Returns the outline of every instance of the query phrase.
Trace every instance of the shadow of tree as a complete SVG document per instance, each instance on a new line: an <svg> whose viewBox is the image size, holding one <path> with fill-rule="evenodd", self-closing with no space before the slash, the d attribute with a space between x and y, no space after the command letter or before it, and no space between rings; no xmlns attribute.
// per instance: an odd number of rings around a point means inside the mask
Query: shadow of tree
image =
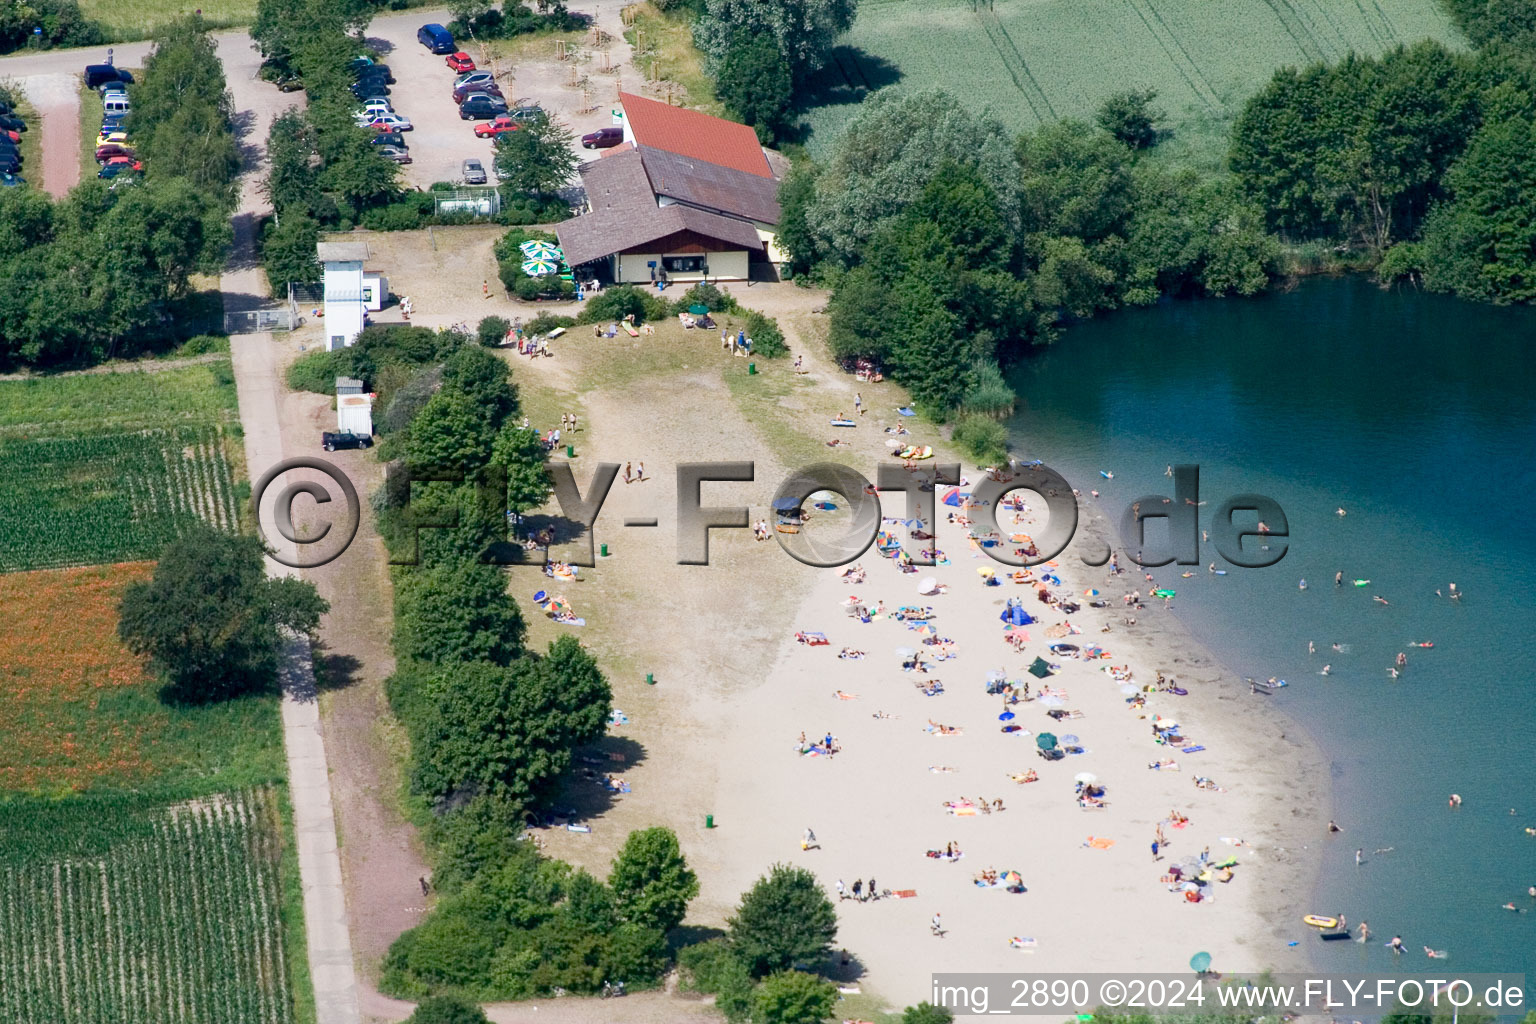
<svg viewBox="0 0 1536 1024"><path fill-rule="evenodd" d="M361 661L354 656L332 650L321 640L316 640L312 647L312 657L317 690L323 692L344 690L359 681L358 674L362 667Z"/></svg>
<svg viewBox="0 0 1536 1024"><path fill-rule="evenodd" d="M622 794L606 789L605 780L610 775L622 777L627 771L646 759L646 749L638 741L622 736L607 736L596 742L577 750L571 768L562 784L556 810L551 813L553 822L564 820L578 823L597 818L614 806Z"/></svg>
<svg viewBox="0 0 1536 1024"><path fill-rule="evenodd" d="M884 58L867 52L857 47L844 44L833 48L824 67L810 78L800 92L799 113L804 113L816 107L858 104L871 93L898 83L903 77L898 67Z"/></svg>

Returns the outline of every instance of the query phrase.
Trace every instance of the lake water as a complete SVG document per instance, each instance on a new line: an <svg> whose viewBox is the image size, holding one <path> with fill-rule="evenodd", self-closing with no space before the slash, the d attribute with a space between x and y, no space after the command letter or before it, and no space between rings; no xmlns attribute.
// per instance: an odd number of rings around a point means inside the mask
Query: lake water
<svg viewBox="0 0 1536 1024"><path fill-rule="evenodd" d="M1117 510L1144 494L1172 494L1168 463L1199 464L1203 525L1225 496L1252 491L1277 499L1288 517L1291 549L1277 566L1213 576L1204 567L1221 556L1203 544L1200 566L1155 569L1159 583L1179 590L1173 609L1237 676L1282 677L1291 683L1273 699L1311 731L1331 761L1335 817L1345 832L1325 842L1319 892L1295 894L1294 910L1369 920L1373 942L1319 944L1298 921L1296 931L1326 970L1520 971L1536 980L1536 845L1536 737L1536 313L1474 305L1351 279L1328 279L1257 299L1167 303L1078 325L1011 375L1022 405L1010 425L1017 454L1043 460ZM1410 953L1395 960L1380 943L1400 933ZM1399 651L1410 659L1400 681L1387 673ZM1452 581L1466 594L1458 603L1435 594ZM1420 950L1427 945L1450 953L1447 961L1430 961ZM1464 797L1459 811L1446 806L1451 792Z"/></svg>

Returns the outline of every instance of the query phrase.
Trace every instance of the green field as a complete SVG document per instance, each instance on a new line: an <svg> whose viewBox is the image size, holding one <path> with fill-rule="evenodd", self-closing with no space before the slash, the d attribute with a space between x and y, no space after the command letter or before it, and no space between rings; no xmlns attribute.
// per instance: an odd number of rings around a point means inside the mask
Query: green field
<svg viewBox="0 0 1536 1024"><path fill-rule="evenodd" d="M0 1019L10 1024L287 1024L295 1018L288 990L288 956L283 943L279 876L281 820L273 793L259 790L162 807L146 806L142 797L122 796L79 799L63 804L25 803L8 805L0 830Z"/></svg>
<svg viewBox="0 0 1536 1024"><path fill-rule="evenodd" d="M129 0L117 4L109 0L84 0L81 4L82 13L88 18L100 22L112 37L120 41L149 38L158 25L201 9L204 22L210 27L216 29L250 24L255 18L256 0L216 0L187 3L176 0Z"/></svg>
<svg viewBox="0 0 1536 1024"><path fill-rule="evenodd" d="M1183 131L1191 160L1211 159L1210 147L1224 148L1225 127L1246 98L1279 66L1336 59L1351 51L1373 53L1428 37L1463 45L1435 0L998 0L973 6L971 0L861 0L856 22L815 85L826 102L808 113L809 147L819 156L826 152L869 89L899 82L902 89L943 88L978 112L987 111L1013 131L1063 117L1090 117L1108 94L1131 88L1155 87L1176 137Z"/></svg>
<svg viewBox="0 0 1536 1024"><path fill-rule="evenodd" d="M163 545L200 519L228 530L238 528L239 516L229 456L234 408L233 388L216 363L159 372L87 374L0 383L0 572L70 565L118 562L153 557Z"/></svg>

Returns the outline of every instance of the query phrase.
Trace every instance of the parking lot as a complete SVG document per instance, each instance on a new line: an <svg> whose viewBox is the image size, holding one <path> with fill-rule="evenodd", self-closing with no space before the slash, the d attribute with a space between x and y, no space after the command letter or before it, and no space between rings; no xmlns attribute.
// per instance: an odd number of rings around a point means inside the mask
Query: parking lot
<svg viewBox="0 0 1536 1024"><path fill-rule="evenodd" d="M444 56L432 53L416 39L416 29L431 19L425 15L418 21L393 20L368 34L370 44L381 51L396 80L388 96L394 109L413 123L413 130L404 134L413 161L402 168L404 182L423 189L438 181L461 181L461 163L467 157L480 157L494 181L494 147L491 141L474 137L473 127L479 120L461 120L450 95L456 73L448 67ZM494 63L498 82L509 107L539 105L553 118L569 126L576 137L612 123L610 110L616 107L621 78L627 90L638 87L639 75L628 63L631 47L620 37L616 6L604 41L612 74L601 71L601 51L590 48L591 32L580 34L580 46L587 59L563 61L557 58L557 42L573 36L546 37L527 41L518 47L519 59ZM458 45L481 65L485 49L462 39ZM579 142L572 144L583 160L597 157L597 152L580 150ZM586 91L571 80L587 77ZM584 103L595 108L584 112Z"/></svg>

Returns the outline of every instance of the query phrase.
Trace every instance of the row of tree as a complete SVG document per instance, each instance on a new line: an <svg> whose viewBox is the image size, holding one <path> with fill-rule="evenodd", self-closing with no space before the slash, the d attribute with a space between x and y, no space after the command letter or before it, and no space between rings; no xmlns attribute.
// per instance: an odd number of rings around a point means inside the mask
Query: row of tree
<svg viewBox="0 0 1536 1024"><path fill-rule="evenodd" d="M1244 194L1263 206L1268 227L1288 240L1317 241L1361 251L1385 279L1412 277L1437 290L1494 302L1526 302L1536 298L1536 179L1527 157L1536 138L1536 37L1529 5L1449 0L1447 6L1481 47L1476 53L1453 52L1432 41L1397 48L1373 59L1351 56L1335 63L1283 69L1245 107L1233 128L1230 163Z"/></svg>
<svg viewBox="0 0 1536 1024"><path fill-rule="evenodd" d="M1150 94L1127 94L1108 103L1099 126L1065 120L1013 138L998 124L972 115L947 93L881 93L866 100L825 162L798 164L782 185L779 242L791 253L796 271L817 273L832 284L830 344L836 358L879 360L932 414L990 416L1009 409L1013 400L997 366L1031 344L1050 339L1063 317L1084 317L1119 306L1148 304L1168 294L1251 294L1265 287L1278 261L1278 245L1263 231L1262 212L1227 183L1173 171L1141 154L1156 135Z"/></svg>
<svg viewBox="0 0 1536 1024"><path fill-rule="evenodd" d="M7 283L0 296L0 367L83 365L161 350L207 327L187 309L192 275L218 273L233 237L229 221L239 160L222 66L200 18L190 15L159 29L141 80L134 85L130 126L146 170L145 178L89 179L57 203L36 188L0 189L0 278Z"/></svg>

